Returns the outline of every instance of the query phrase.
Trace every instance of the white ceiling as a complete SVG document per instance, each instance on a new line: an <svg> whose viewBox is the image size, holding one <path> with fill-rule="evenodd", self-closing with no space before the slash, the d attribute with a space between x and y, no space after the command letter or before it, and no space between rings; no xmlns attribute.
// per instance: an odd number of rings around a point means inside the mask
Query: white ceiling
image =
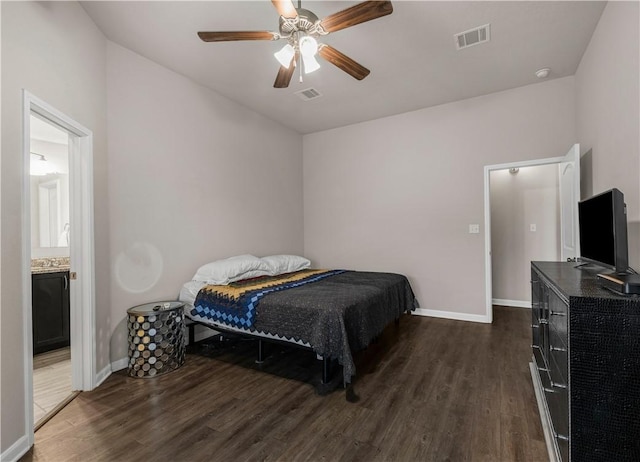
<svg viewBox="0 0 640 462"><path fill-rule="evenodd" d="M394 1L391 15L330 34L322 40L371 70L371 74L360 82L320 58L321 69L305 77L302 85L295 74L288 89L274 89L273 84L279 66L272 54L284 45L284 40L213 43L202 42L195 33L199 31L263 30L277 31L278 16L270 1L260 1L142 2L81 2L84 8L108 39L144 56L301 133L310 133L513 88L537 82L534 71L546 67L552 68L548 79L574 75L606 3L593 1L469 2ZM456 51L453 34L491 23L491 42ZM303 1L302 6L323 17L358 3L351 1ZM310 87L317 89L324 96L310 101L302 101L293 93Z"/></svg>

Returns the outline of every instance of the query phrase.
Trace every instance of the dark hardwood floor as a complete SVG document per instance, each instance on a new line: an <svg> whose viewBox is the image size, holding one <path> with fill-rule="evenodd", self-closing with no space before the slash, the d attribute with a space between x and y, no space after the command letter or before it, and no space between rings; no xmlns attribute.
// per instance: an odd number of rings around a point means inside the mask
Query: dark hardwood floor
<svg viewBox="0 0 640 462"><path fill-rule="evenodd" d="M321 397L314 388L320 377L320 367L313 354L299 349L270 345L264 365L255 364L255 342L244 340L210 342L188 356L185 365L171 373L151 379L129 378L124 370L111 375L97 390L81 394L36 433L35 445L22 461L143 461L207 461L300 460L323 461L547 461L547 454L528 367L530 356L530 310L495 306L493 325L404 315L399 326L390 325L378 341L355 357L358 374L349 397L358 401L350 403L342 386Z"/></svg>

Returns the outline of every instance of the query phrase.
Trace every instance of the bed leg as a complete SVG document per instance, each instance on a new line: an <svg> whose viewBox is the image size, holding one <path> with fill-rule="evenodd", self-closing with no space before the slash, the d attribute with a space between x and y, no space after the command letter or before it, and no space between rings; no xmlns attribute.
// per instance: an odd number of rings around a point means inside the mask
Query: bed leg
<svg viewBox="0 0 640 462"><path fill-rule="evenodd" d="M264 361L264 352L263 347L264 349L263 342L260 338L258 341L258 358L255 362L258 364L262 364Z"/></svg>
<svg viewBox="0 0 640 462"><path fill-rule="evenodd" d="M330 382L331 378L331 359L326 357L323 357L322 362L322 384L326 384Z"/></svg>

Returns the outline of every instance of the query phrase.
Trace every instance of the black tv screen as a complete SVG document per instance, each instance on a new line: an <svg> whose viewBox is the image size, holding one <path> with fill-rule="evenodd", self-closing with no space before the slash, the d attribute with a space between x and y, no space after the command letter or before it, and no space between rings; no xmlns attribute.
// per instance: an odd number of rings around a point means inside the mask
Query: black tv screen
<svg viewBox="0 0 640 462"><path fill-rule="evenodd" d="M625 273L628 268L628 253L626 207L624 201L624 196L622 192L615 188L579 202L579 226L581 259L613 269L618 273Z"/></svg>

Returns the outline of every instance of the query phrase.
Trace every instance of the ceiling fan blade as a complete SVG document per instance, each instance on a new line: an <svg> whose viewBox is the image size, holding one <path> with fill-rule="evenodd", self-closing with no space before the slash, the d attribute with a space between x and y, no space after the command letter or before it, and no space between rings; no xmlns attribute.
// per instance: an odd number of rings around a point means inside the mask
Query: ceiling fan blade
<svg viewBox="0 0 640 462"><path fill-rule="evenodd" d="M220 32L197 32L200 39L206 42L219 42L232 41L255 40L276 40L276 34L268 31L222 31Z"/></svg>
<svg viewBox="0 0 640 462"><path fill-rule="evenodd" d="M294 18L298 15L296 10L291 0L272 0L273 4L277 10L279 15L288 18Z"/></svg>
<svg viewBox="0 0 640 462"><path fill-rule="evenodd" d="M274 84L274 88L286 88L288 87L294 72L296 68L295 64L296 56L292 57L292 58L288 68L281 66L276 77Z"/></svg>
<svg viewBox="0 0 640 462"><path fill-rule="evenodd" d="M365 22L393 13L393 7L390 0L381 1L373 0L368 0L341 11L330 15L321 21L322 28L328 33L333 32Z"/></svg>
<svg viewBox="0 0 640 462"><path fill-rule="evenodd" d="M319 49L318 53L323 58L358 80L364 79L371 71L329 45L322 44Z"/></svg>

